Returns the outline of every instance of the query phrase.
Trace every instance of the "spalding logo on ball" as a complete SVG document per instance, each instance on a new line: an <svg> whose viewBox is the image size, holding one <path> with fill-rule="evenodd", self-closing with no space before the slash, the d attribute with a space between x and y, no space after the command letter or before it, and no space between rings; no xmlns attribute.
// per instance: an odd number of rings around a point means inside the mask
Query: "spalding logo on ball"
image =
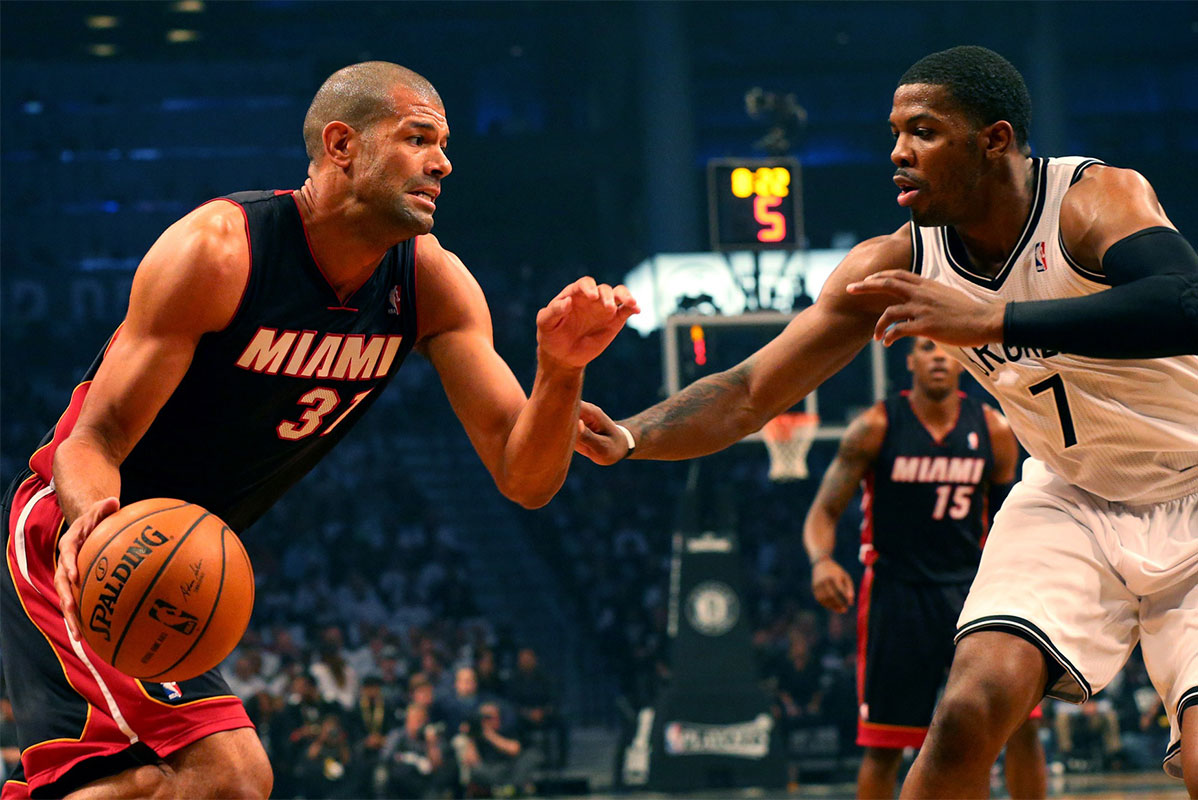
<svg viewBox="0 0 1198 800"><path fill-rule="evenodd" d="M100 658L131 677L162 682L180 681L195 677L218 665L236 646L248 626L254 599L253 569L241 541L222 520L199 506L177 499L155 498L132 503L101 521L83 544L77 560L82 579L77 599L85 641Z"/></svg>

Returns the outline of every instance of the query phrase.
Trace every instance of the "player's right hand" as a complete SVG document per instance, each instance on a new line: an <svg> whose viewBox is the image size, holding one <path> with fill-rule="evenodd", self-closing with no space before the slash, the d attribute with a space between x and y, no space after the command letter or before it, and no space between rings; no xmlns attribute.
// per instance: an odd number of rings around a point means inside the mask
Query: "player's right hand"
<svg viewBox="0 0 1198 800"><path fill-rule="evenodd" d="M812 589L816 600L826 608L837 613L844 613L854 603L854 588L852 578L833 558L823 558L814 565L812 572Z"/></svg>
<svg viewBox="0 0 1198 800"><path fill-rule="evenodd" d="M83 542L103 519L116 512L121 507L117 497L108 497L94 503L74 520L57 544L59 553L54 579L54 584L69 633L74 640L82 641L78 609L75 597L75 590L80 585L77 557Z"/></svg>
<svg viewBox="0 0 1198 800"><path fill-rule="evenodd" d="M579 432L575 445L575 450L599 465L610 465L624 458L628 452L628 443L626 438L613 421L601 408L583 400L580 407Z"/></svg>

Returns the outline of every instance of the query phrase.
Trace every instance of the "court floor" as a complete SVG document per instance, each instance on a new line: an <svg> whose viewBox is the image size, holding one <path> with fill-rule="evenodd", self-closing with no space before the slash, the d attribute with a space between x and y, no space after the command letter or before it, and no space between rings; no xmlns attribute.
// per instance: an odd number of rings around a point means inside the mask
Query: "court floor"
<svg viewBox="0 0 1198 800"><path fill-rule="evenodd" d="M1136 800L1185 800L1186 794L1185 785L1158 770L1154 772L1109 772L1105 774L1051 776L1048 781L1048 796L1053 800L1119 800L1125 798ZM803 786L794 791L761 789L716 789L685 793L686 798L697 800L788 800L805 798L822 799L852 798L856 790L852 783L823 783ZM646 792L615 794L592 794L590 798L610 798L614 800L676 800L684 795ZM995 793L993 798L1004 798L1005 794Z"/></svg>
<svg viewBox="0 0 1198 800"><path fill-rule="evenodd" d="M1183 784L1159 771L1138 773L1104 773L1052 776L1049 783L1049 798L1056 800L1117 800L1131 797L1135 800L1183 800L1187 797ZM685 798L698 800L788 800L805 798L820 799L852 798L855 794L855 786L850 783L837 784L814 784L801 786L796 791L753 789L729 790L706 790L686 793ZM684 795L646 792L632 792L615 794L597 793L588 796L615 800L676 800ZM991 795L996 798L1006 797L1005 793L997 792Z"/></svg>

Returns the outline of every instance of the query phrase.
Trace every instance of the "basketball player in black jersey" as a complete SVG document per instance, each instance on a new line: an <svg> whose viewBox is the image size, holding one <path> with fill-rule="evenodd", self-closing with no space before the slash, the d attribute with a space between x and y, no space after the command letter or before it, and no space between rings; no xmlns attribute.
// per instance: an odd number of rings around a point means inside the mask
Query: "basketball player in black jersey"
<svg viewBox="0 0 1198 800"><path fill-rule="evenodd" d="M452 166L446 154L449 130L442 101L428 80L394 63L366 62L337 71L317 92L304 120L309 179L296 191L245 193L207 203L171 226L150 249L135 275L127 315L57 426L6 497L7 534L2 593L3 667L14 705L24 773L5 782L4 797L267 797L272 785L271 767L244 710L216 671L175 685L136 682L100 661L79 638L80 622L72 591L79 581L76 553L96 524L124 504L155 495L197 501L242 532L315 463L363 413L414 347L430 359L469 438L503 494L530 509L545 504L561 486L573 451L584 366L604 349L637 307L626 290L582 278L537 313L538 369L529 397L493 347L490 315L481 289L459 259L429 234L439 194Z"/></svg>
<svg viewBox="0 0 1198 800"><path fill-rule="evenodd" d="M988 523L1015 477L1017 443L1004 417L958 390L961 367L933 340L916 337L906 363L913 376L912 389L878 403L852 421L822 482L805 522L803 540L812 565L812 592L819 603L836 613L844 613L855 600L852 578L833 558L837 522L859 485L864 489L861 558L866 567L858 595L858 744L866 747L856 783L858 798L893 798L904 748L923 745L939 690L951 664L956 623L975 572ZM1046 795L1046 768L1035 720L1030 720L1008 741L1006 767L1009 794L1014 798L1040 798Z"/></svg>
<svg viewBox="0 0 1198 800"><path fill-rule="evenodd" d="M910 67L895 87L889 121L898 204L912 213L911 223L856 245L823 285L817 299L772 340L737 366L710 376L619 423L585 403L579 450L600 465L626 458L680 460L712 453L739 441L796 403L849 362L872 339L924 335L943 343L996 395L1017 436L1033 456L996 519L964 612L950 675L928 737L903 785L904 797L986 797L992 765L1007 741L1045 694L1079 703L1108 683L1138 643L1170 718L1171 735L1163 766L1198 800L1198 542L1198 264L1198 255L1172 223L1147 179L1135 172L1085 160L1034 158L1029 143L1031 98L1015 66L985 47L963 46L928 55ZM1075 421L1070 403L1088 406Z"/></svg>

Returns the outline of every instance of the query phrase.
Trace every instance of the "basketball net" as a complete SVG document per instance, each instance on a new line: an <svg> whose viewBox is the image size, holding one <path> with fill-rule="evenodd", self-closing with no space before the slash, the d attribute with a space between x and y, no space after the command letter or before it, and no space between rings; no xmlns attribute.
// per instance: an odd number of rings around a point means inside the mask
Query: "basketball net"
<svg viewBox="0 0 1198 800"><path fill-rule="evenodd" d="M770 458L769 479L773 481L801 480L809 477L805 458L815 438L819 422L818 414L805 413L784 413L770 420L761 431Z"/></svg>

